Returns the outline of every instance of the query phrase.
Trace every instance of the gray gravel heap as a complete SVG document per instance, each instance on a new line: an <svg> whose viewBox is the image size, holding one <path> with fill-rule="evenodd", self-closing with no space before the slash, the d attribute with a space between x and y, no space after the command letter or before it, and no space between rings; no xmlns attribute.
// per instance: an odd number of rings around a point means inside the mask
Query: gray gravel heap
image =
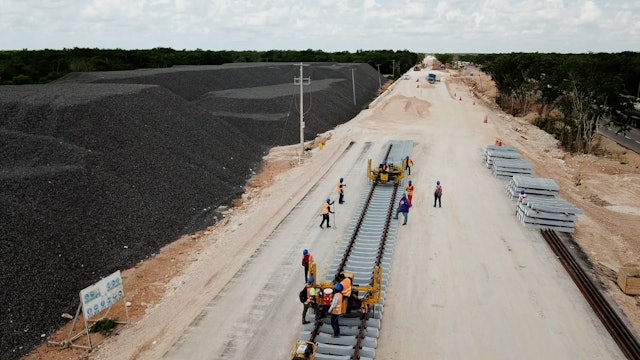
<svg viewBox="0 0 640 360"><path fill-rule="evenodd" d="M127 269L158 252L161 247L179 238L212 225L220 215L216 210L240 196L248 178L259 168L261 159L270 147L299 142L299 87L293 85L293 78L299 76L299 67L292 64L259 63L180 67L119 72L74 73L52 84L0 87L0 308L2 312L0 331L0 358L10 360L21 358L68 321L61 318L62 313L75 313L80 290L114 271ZM304 77L311 77L311 84L304 87L305 136L307 140L350 119L375 98L379 81L377 71L367 64L314 64L304 67ZM353 105L352 68L354 68L357 105Z"/></svg>

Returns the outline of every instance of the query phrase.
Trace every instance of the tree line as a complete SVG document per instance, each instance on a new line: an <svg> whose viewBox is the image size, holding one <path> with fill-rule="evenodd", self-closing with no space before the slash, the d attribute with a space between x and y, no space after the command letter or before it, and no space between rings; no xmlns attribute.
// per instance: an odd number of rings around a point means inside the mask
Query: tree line
<svg viewBox="0 0 640 360"><path fill-rule="evenodd" d="M45 84L73 72L131 70L143 68L167 68L176 65L219 65L227 63L250 62L325 62L348 63L367 63L377 69L378 64L382 74L390 74L394 78L405 72L419 61L419 55L409 51L379 50L348 52L325 52L321 50L300 50L238 51L176 50L169 48L157 48L145 50L132 50L85 48L74 48L59 50L22 50L0 51L0 85Z"/></svg>
<svg viewBox="0 0 640 360"><path fill-rule="evenodd" d="M615 53L560 54L554 53L527 53L454 55L450 54L436 55L439 61L451 64L457 60L473 63L486 73L492 76L498 90L497 102L503 110L515 116L527 114L537 110L538 118L536 125L555 136L563 146L572 151L589 153L593 151L598 127L610 123L619 127L619 133L625 133L638 124L640 114L633 106L640 102L640 53L634 52Z"/></svg>

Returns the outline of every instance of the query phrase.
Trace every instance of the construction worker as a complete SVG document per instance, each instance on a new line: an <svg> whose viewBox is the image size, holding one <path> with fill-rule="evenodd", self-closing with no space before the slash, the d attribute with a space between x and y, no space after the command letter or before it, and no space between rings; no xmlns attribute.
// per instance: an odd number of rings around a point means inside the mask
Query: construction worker
<svg viewBox="0 0 640 360"><path fill-rule="evenodd" d="M409 179L408 184L405 189L409 203L412 204L412 198L414 190L414 184L413 186L411 179L410 181Z"/></svg>
<svg viewBox="0 0 640 360"><path fill-rule="evenodd" d="M340 337L339 317L341 314L343 294L342 296L343 285L337 283L334 287L334 292L333 297L330 308L329 307L328 311L331 315L331 324L334 334L331 336L334 338Z"/></svg>
<svg viewBox="0 0 640 360"><path fill-rule="evenodd" d="M313 263L314 259L312 255L308 250L309 249L303 249L302 265L304 269L304 275L305 283L307 280L308 272L309 268L309 264Z"/></svg>
<svg viewBox="0 0 640 360"><path fill-rule="evenodd" d="M434 205L432 206L436 207L436 201L438 204L440 208L441 206L441 202L442 192L443 190L439 180L436 182L436 186L434 190Z"/></svg>
<svg viewBox="0 0 640 360"><path fill-rule="evenodd" d="M323 225L326 220L327 226L327 228L330 228L329 215L329 214L333 212L330 207L335 202L332 202L328 197L325 202L324 204L323 202L322 217L322 221L320 225L321 228L323 228Z"/></svg>
<svg viewBox="0 0 640 360"><path fill-rule="evenodd" d="M403 193L394 217L394 219L398 219L399 212L403 214L404 220L403 225L406 225L408 220L408 215L409 209L411 206L411 204L408 199L406 193Z"/></svg>
<svg viewBox="0 0 640 360"><path fill-rule="evenodd" d="M350 279L343 274L345 273L342 273L338 274L338 281L342 287L342 294L343 300L348 297L351 296L351 279Z"/></svg>
<svg viewBox="0 0 640 360"><path fill-rule="evenodd" d="M337 186L337 191L339 195L339 204L345 203L344 202L344 187L346 187L346 185L343 181L345 180L342 178L340 178L338 183Z"/></svg>
<svg viewBox="0 0 640 360"><path fill-rule="evenodd" d="M390 172L390 168L389 164L385 161L382 165L382 172L384 173L388 173Z"/></svg>
<svg viewBox="0 0 640 360"><path fill-rule="evenodd" d="M527 197L527 195L524 189L523 188L520 192L518 200L516 205L516 209L515 213L517 216L517 212L519 204L524 202L524 201Z"/></svg>
<svg viewBox="0 0 640 360"><path fill-rule="evenodd" d="M413 163L408 154L405 159L406 161L405 167L405 171L407 171L407 174L410 175L411 175L411 168L413 165Z"/></svg>
<svg viewBox="0 0 640 360"><path fill-rule="evenodd" d="M312 276L307 279L306 287L307 293L307 301L303 304L302 321L303 325L310 323L310 322L306 320L306 315L310 306L315 310L317 309L317 304L315 300L316 290L314 286L313 287L314 282L314 278Z"/></svg>

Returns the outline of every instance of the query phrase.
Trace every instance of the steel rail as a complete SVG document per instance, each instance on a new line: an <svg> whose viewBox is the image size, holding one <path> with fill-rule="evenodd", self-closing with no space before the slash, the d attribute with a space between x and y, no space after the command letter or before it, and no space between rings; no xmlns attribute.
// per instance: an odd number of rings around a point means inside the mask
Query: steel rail
<svg viewBox="0 0 640 360"><path fill-rule="evenodd" d="M640 360L640 344L634 335L606 299L569 251L555 231L551 230L541 230L542 235L559 259L573 280L605 327L626 357L631 360Z"/></svg>
<svg viewBox="0 0 640 360"><path fill-rule="evenodd" d="M364 224L371 205L376 197L376 191L378 188L378 182L373 182L367 195L362 209L341 259L335 275L337 276L345 270L354 246L358 243L358 239ZM399 184L395 182L385 217L385 221L378 246L374 267L381 265L383 258L389 230L393 215L393 211L396 200L397 191ZM367 323L370 318L370 313L374 310L370 310L360 316L360 320L357 333L355 336L356 342L353 348L353 352L349 359L353 360L359 360L361 357L360 352L363 346L366 336ZM323 322L316 319L308 341L316 343ZM386 162L394 144L390 144L384 156ZM373 285L373 273L370 279L369 285Z"/></svg>

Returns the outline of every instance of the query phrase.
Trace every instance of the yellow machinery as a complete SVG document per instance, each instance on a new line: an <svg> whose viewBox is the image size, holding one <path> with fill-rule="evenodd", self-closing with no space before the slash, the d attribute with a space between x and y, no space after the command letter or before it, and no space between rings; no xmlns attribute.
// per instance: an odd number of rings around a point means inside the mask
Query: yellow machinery
<svg viewBox="0 0 640 360"><path fill-rule="evenodd" d="M385 184L388 182L392 182L397 183L405 177L406 159L403 159L399 165L388 162L382 163L376 168L372 168L372 161L370 158L368 161L368 168L367 170L368 178L375 182ZM388 170L385 165L385 163L388 167Z"/></svg>
<svg viewBox="0 0 640 360"><path fill-rule="evenodd" d="M315 360L315 356L317 348L316 344L312 342L298 339L291 354L292 360Z"/></svg>
<svg viewBox="0 0 640 360"><path fill-rule="evenodd" d="M365 286L352 285L352 289L351 296L342 302L342 314L354 312L359 312L365 314L372 310L375 305L381 302L382 298L382 268L378 266L374 267L373 281L371 285ZM308 276L312 276L314 280L313 286L317 289L314 300L317 305L315 308L316 320L325 317L331 304L332 295L325 295L324 289L330 289L333 291L335 283L331 282L326 282L318 283L314 281L317 279L316 267L316 263L309 264ZM315 360L316 346L313 342L298 339L293 349L291 355L293 360ZM353 274L344 272L345 278L349 278L353 285ZM358 294L363 294L361 298Z"/></svg>

